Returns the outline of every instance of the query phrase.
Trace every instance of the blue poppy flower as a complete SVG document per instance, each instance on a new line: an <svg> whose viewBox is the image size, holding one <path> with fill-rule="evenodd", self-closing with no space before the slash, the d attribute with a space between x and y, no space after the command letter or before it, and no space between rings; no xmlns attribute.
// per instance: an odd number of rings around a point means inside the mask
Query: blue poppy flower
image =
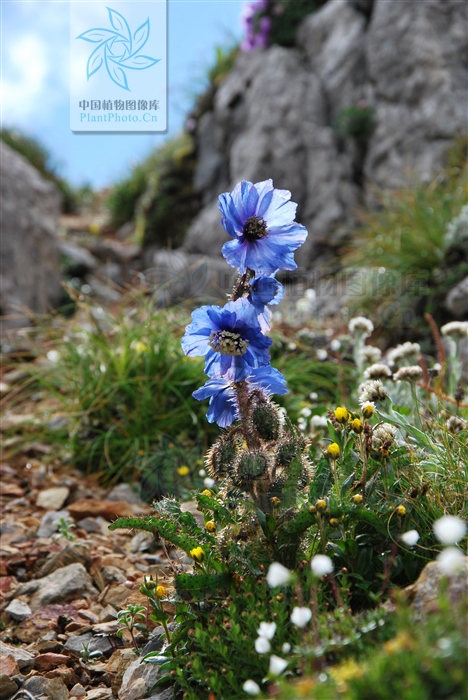
<svg viewBox="0 0 468 700"><path fill-rule="evenodd" d="M217 306L203 306L193 312L192 323L187 326L182 342L182 348L187 356L201 356L206 355L205 372L209 377L216 378L223 377L235 382L243 380L252 369L270 363L269 347L273 341L262 333L254 306L246 299L242 298L228 303L223 307Z"/></svg>
<svg viewBox="0 0 468 700"><path fill-rule="evenodd" d="M258 319L262 332L268 332L270 328L271 311L267 308L267 304L276 305L281 301L284 295L284 288L282 284L272 276L261 276L254 279L250 284L250 291L248 297L256 310Z"/></svg>
<svg viewBox="0 0 468 700"><path fill-rule="evenodd" d="M272 179L254 184L246 180L239 183L231 193L225 193L219 196L218 205L222 214L221 223L229 235L235 239L224 244L222 252L229 265L239 268L239 272L243 274L249 269L254 271L256 275L272 275L277 269L293 270L297 268L292 252L303 244L308 234L306 228L294 221L297 205L290 200L292 194L286 190L273 189Z"/></svg>
<svg viewBox="0 0 468 700"><path fill-rule="evenodd" d="M204 386L194 392L193 397L200 401L210 397L207 419L210 423L216 422L222 428L228 427L236 419L240 417L238 408L236 391L233 383L223 378L216 378L207 380ZM267 365L255 369L249 374L246 380L250 388L260 388L266 395L275 394L283 394L287 392L286 379L278 370Z"/></svg>
<svg viewBox="0 0 468 700"><path fill-rule="evenodd" d="M207 419L210 423L216 422L220 427L224 428L230 426L235 419L239 417L234 385L224 378L209 379L204 386L193 392L192 396L196 399L200 401L210 397Z"/></svg>

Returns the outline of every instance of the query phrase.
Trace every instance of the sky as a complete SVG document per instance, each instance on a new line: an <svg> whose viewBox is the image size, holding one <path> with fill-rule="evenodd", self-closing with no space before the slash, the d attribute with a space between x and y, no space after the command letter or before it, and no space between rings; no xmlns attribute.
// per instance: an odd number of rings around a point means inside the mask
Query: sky
<svg viewBox="0 0 468 700"><path fill-rule="evenodd" d="M239 39L241 34L240 19L242 0L168 0L168 134L76 134L71 131L69 116L69 4L67 0L1 0L1 82L2 126L16 128L39 139L50 150L61 173L75 185L89 183L96 188L107 186L125 177L131 167L159 144L182 129L185 117L193 102L194 95L201 91L206 70L214 61L215 47Z"/></svg>

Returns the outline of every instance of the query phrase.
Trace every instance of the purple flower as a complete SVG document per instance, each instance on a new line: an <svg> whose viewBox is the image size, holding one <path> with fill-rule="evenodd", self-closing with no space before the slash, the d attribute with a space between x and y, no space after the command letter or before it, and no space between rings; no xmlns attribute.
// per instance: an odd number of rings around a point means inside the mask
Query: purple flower
<svg viewBox="0 0 468 700"><path fill-rule="evenodd" d="M193 397L200 400L210 397L209 408L207 414L207 418L210 423L216 422L222 428L228 427L239 416L236 391L233 383L223 378L216 378L207 380L204 386L194 392ZM253 370L246 378L249 388L261 389L266 395L275 394L285 394L287 390L285 377L276 369L266 365Z"/></svg>
<svg viewBox="0 0 468 700"><path fill-rule="evenodd" d="M229 265L237 267L242 275L248 269L253 270L257 276L274 274L278 269L293 270L297 268L292 252L303 244L308 234L306 228L294 221L297 205L290 200L292 194L286 190L273 189L272 179L254 184L247 181L240 182L232 192L220 195L218 205L222 214L221 223L233 240L224 244L222 252Z"/></svg>
<svg viewBox="0 0 468 700"><path fill-rule="evenodd" d="M273 341L262 333L254 306L246 299L242 298L228 303L224 307L216 306L203 306L193 312L192 323L187 326L182 342L182 348L187 356L201 356L206 355L205 372L211 378L223 378L236 382L243 380L253 369L269 363L269 347Z"/></svg>

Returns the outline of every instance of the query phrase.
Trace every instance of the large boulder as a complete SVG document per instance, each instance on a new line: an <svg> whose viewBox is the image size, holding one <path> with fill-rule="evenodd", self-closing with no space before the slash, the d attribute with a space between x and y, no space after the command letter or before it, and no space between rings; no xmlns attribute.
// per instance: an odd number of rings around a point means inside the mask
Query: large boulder
<svg viewBox="0 0 468 700"><path fill-rule="evenodd" d="M341 244L353 225L356 206L371 200L374 187L391 188L401 186L412 173L426 180L437 174L456 133L466 133L466 87L468 80L467 4L458 0L408 0L399 3L386 0L330 0L321 9L307 17L298 30L296 48L272 47L268 50L239 55L235 66L216 92L213 109L202 116L197 125L197 167L194 182L204 206L188 230L184 246L188 253L219 255L222 243L228 239L220 224L216 203L218 194L231 189L240 179L255 181L272 178L276 187L290 190L299 206L297 219L309 228L309 238L295 256L303 267L311 267L329 259ZM375 110L376 129L364 146L336 134L335 124L343 108L364 103Z"/></svg>
<svg viewBox="0 0 468 700"><path fill-rule="evenodd" d="M26 308L35 313L46 313L60 300L62 292L60 284L57 227L60 210L60 194L54 185L43 178L38 171L16 152L0 141L0 208L2 220L2 253L0 267L0 314L13 316L3 322L6 328L24 325L27 321Z"/></svg>

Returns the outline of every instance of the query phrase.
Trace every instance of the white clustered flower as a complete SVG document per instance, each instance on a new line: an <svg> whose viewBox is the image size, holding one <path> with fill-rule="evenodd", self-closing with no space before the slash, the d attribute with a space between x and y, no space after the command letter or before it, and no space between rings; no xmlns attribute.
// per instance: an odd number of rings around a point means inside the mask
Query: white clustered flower
<svg viewBox="0 0 468 700"><path fill-rule="evenodd" d="M397 434L397 429L392 425L388 423L383 423L374 428L372 438L372 449L377 451L385 445L388 447L395 441Z"/></svg>
<svg viewBox="0 0 468 700"><path fill-rule="evenodd" d="M361 334L364 333L365 337L370 336L374 329L373 322L363 316L359 316L351 319L348 326L350 333L357 333Z"/></svg>
<svg viewBox="0 0 468 700"><path fill-rule="evenodd" d="M54 364L55 364L59 361L60 357L60 353L56 350L52 350L48 351L46 356L48 360Z"/></svg>
<svg viewBox="0 0 468 700"><path fill-rule="evenodd" d="M416 382L420 380L423 375L423 371L421 367L414 365L416 366L401 367L393 376L394 381L401 381Z"/></svg>
<svg viewBox="0 0 468 700"><path fill-rule="evenodd" d="M451 416L446 422L446 426L449 431L453 434L455 434L467 428L467 423L462 419L457 416Z"/></svg>
<svg viewBox="0 0 468 700"><path fill-rule="evenodd" d="M249 679L244 682L243 686L242 686L245 693L252 696L258 695L260 692L260 688L256 682L250 679Z"/></svg>
<svg viewBox="0 0 468 700"><path fill-rule="evenodd" d="M456 516L447 515L434 522L433 526L433 530L439 542L445 545L453 545L459 542L465 536L467 529L466 523L460 518Z"/></svg>
<svg viewBox="0 0 468 700"><path fill-rule="evenodd" d="M297 347L296 343L293 342L289 342L287 346L288 350L293 351L297 349Z"/></svg>
<svg viewBox="0 0 468 700"><path fill-rule="evenodd" d="M328 355L327 351L324 349L317 349L316 352L316 356L319 361L324 361L327 359Z"/></svg>
<svg viewBox="0 0 468 700"><path fill-rule="evenodd" d="M268 653L271 649L271 646L269 640L264 637L258 637L255 642L255 649L258 654L264 654Z"/></svg>
<svg viewBox="0 0 468 700"><path fill-rule="evenodd" d="M448 547L440 553L436 558L440 569L444 575L449 575L456 573L463 568L466 558L462 551L455 547Z"/></svg>
<svg viewBox="0 0 468 700"><path fill-rule="evenodd" d="M267 582L270 587L275 587L286 584L290 580L291 576L291 572L284 566L277 562L273 562L270 566L266 578Z"/></svg>
<svg viewBox="0 0 468 700"><path fill-rule="evenodd" d="M205 488L210 489L214 487L216 482L215 481L215 480L210 477L206 477L203 482L205 487Z"/></svg>
<svg viewBox="0 0 468 700"><path fill-rule="evenodd" d="M279 675L285 670L288 665L287 661L273 654L270 658L269 669L270 674L275 675Z"/></svg>
<svg viewBox="0 0 468 700"><path fill-rule="evenodd" d="M401 535L401 539L405 545L406 544L409 547L414 547L417 543L420 537L418 532L415 530L411 530L406 532Z"/></svg>
<svg viewBox="0 0 468 700"><path fill-rule="evenodd" d="M327 427L328 423L326 416L318 415L313 415L311 419L311 425L315 427L316 428Z"/></svg>
<svg viewBox="0 0 468 700"><path fill-rule="evenodd" d="M361 385L360 388L359 402L361 406L364 404L377 402L386 400L389 396L388 392L383 384L380 380L371 380Z"/></svg>
<svg viewBox="0 0 468 700"><path fill-rule="evenodd" d="M270 640L274 637L276 630L277 626L275 622L268 623L266 622L261 622L259 627L257 631L258 636Z"/></svg>
<svg viewBox="0 0 468 700"><path fill-rule="evenodd" d="M298 421L298 426L300 430L304 431L307 427L307 423L305 419L303 418L299 418Z"/></svg>
<svg viewBox="0 0 468 700"><path fill-rule="evenodd" d="M366 364L373 364L377 363L380 359L382 355L381 350L374 346L366 345L359 350L359 355L362 361Z"/></svg>
<svg viewBox="0 0 468 700"><path fill-rule="evenodd" d="M297 627L302 628L311 620L312 616L312 612L309 608L305 607L294 607L290 618L292 623Z"/></svg>
<svg viewBox="0 0 468 700"><path fill-rule="evenodd" d="M286 642L282 644L282 653L284 654L288 654L291 650L291 644L290 644Z"/></svg>
<svg viewBox="0 0 468 700"><path fill-rule="evenodd" d="M311 416L312 411L309 407L305 407L301 409L300 414L301 415L307 418L307 417Z"/></svg>
<svg viewBox="0 0 468 700"><path fill-rule="evenodd" d="M206 473L205 469L200 469L199 472L199 476L203 478L206 477Z"/></svg>
<svg viewBox="0 0 468 700"><path fill-rule="evenodd" d="M468 337L468 322L461 322L453 321L455 322L450 322L441 327L440 331L442 335L449 336L457 337L459 338Z"/></svg>
<svg viewBox="0 0 468 700"><path fill-rule="evenodd" d="M330 344L330 348L332 352L337 352L340 350L341 346L341 341L337 339L333 339Z"/></svg>
<svg viewBox="0 0 468 700"><path fill-rule="evenodd" d="M420 345L417 343L412 343L408 341L404 343L397 345L395 349L390 349L387 354L387 358L390 364L394 364L398 365L398 363L409 358L412 360L416 361L419 356L420 352Z"/></svg>
<svg viewBox="0 0 468 700"><path fill-rule="evenodd" d="M391 377L392 373L388 366L381 363L375 363L368 367L364 372L364 377L371 380L374 379L383 379Z"/></svg>
<svg viewBox="0 0 468 700"><path fill-rule="evenodd" d="M316 392L311 392L309 395L310 400L312 401L316 401L318 398L318 393Z"/></svg>
<svg viewBox="0 0 468 700"><path fill-rule="evenodd" d="M333 572L334 567L331 559L326 555L317 554L313 557L311 561L311 567L312 573L316 576L320 578Z"/></svg>

